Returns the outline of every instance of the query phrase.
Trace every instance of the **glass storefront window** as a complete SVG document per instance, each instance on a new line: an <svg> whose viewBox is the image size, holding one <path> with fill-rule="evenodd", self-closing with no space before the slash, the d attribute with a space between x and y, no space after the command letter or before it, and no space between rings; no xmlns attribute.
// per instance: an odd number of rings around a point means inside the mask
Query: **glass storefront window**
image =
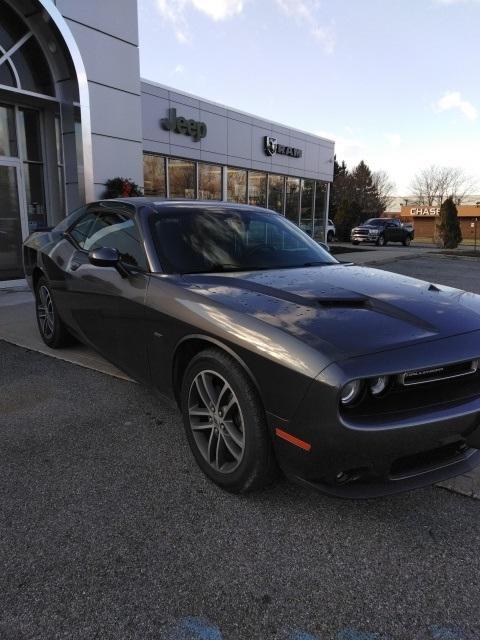
<svg viewBox="0 0 480 640"><path fill-rule="evenodd" d="M238 169L228 168L227 177L227 200L231 202L242 203L246 203L247 199L246 197L247 179L247 171Z"/></svg>
<svg viewBox="0 0 480 640"><path fill-rule="evenodd" d="M222 200L222 166L199 163L198 165L199 177L199 189L198 198L206 200Z"/></svg>
<svg viewBox="0 0 480 640"><path fill-rule="evenodd" d="M1 17L0 26L0 47L1 45L6 52L27 33L27 28L23 21L19 17L17 13L6 3L2 0L0 0L0 13Z"/></svg>
<svg viewBox="0 0 480 640"><path fill-rule="evenodd" d="M15 78L10 64L6 61L0 65L0 85L12 87L16 87L17 86Z"/></svg>
<svg viewBox="0 0 480 640"><path fill-rule="evenodd" d="M266 208L267 198L267 174L260 172L250 171L248 175L248 204Z"/></svg>
<svg viewBox="0 0 480 640"><path fill-rule="evenodd" d="M300 192L300 178L286 177L286 192L285 215L291 221L298 225L299 224Z"/></svg>
<svg viewBox="0 0 480 640"><path fill-rule="evenodd" d="M301 194L300 217L300 228L311 236L313 235L313 203L315 184L314 180L302 179L301 182Z"/></svg>
<svg viewBox="0 0 480 640"><path fill-rule="evenodd" d="M55 117L55 133L56 143L57 165L58 182L59 204L60 212L57 212L57 218L59 214L63 218L66 213L64 189L65 182L64 175L64 163L62 141L62 131L60 118L57 114ZM55 218L54 223L60 222Z"/></svg>
<svg viewBox="0 0 480 640"><path fill-rule="evenodd" d="M144 154L143 160L144 164L144 193L148 196L155 196L166 197L166 184L165 161L164 157L156 155Z"/></svg>
<svg viewBox="0 0 480 640"><path fill-rule="evenodd" d="M285 176L280 175L268 175L268 208L283 214L284 202Z"/></svg>
<svg viewBox="0 0 480 640"><path fill-rule="evenodd" d="M327 183L317 181L316 184L315 207L315 212L314 219L315 217L314 232L314 239L323 242L325 239L324 220L326 204L327 187Z"/></svg>
<svg viewBox="0 0 480 640"><path fill-rule="evenodd" d="M75 134L75 142L76 154L77 170L80 200L85 201L84 167L83 148L83 141L82 128L79 111L75 111L75 122L74 126Z"/></svg>
<svg viewBox="0 0 480 640"><path fill-rule="evenodd" d="M17 170L14 166L0 165L0 280L23 277L22 260L22 234L20 218L20 207L18 193Z"/></svg>
<svg viewBox="0 0 480 640"><path fill-rule="evenodd" d="M21 126L20 143L21 155L24 160L40 162L42 161L42 155L39 116L39 112L34 110L26 109L21 109Z"/></svg>
<svg viewBox="0 0 480 640"><path fill-rule="evenodd" d="M185 160L168 158L169 198L183 198L194 199L196 196L196 167L195 162Z"/></svg>
<svg viewBox="0 0 480 640"><path fill-rule="evenodd" d="M31 37L11 56L11 60L19 75L22 89L33 92L51 96L55 95L51 73L46 59L39 45L35 39Z"/></svg>
<svg viewBox="0 0 480 640"><path fill-rule="evenodd" d="M23 162L29 231L33 231L48 226L45 196L43 158L41 141L40 114L36 109L20 109L19 130L19 145Z"/></svg>
<svg viewBox="0 0 480 640"><path fill-rule="evenodd" d="M35 163L24 163L24 177L27 202L27 206L29 229L32 231L47 226L47 214L45 208L44 193L43 170L43 165Z"/></svg>
<svg viewBox="0 0 480 640"><path fill-rule="evenodd" d="M18 152L16 135L15 114L13 107L0 105L0 156L17 156Z"/></svg>

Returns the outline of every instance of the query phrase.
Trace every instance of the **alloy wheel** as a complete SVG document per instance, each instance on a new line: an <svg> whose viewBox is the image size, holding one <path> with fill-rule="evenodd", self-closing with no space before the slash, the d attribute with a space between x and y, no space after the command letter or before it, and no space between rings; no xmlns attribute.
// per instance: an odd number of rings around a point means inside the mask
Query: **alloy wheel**
<svg viewBox="0 0 480 640"><path fill-rule="evenodd" d="M231 386L223 376L213 370L205 370L198 373L192 382L189 392L188 403L189 422L197 447L203 457L216 472L225 473L231 473L239 466L243 458L245 449L245 434L243 414L237 397Z"/></svg>
<svg viewBox="0 0 480 640"><path fill-rule="evenodd" d="M53 336L55 325L55 313L53 305L53 301L49 290L45 285L41 285L38 291L37 298L37 311L40 329L45 338L49 339Z"/></svg>

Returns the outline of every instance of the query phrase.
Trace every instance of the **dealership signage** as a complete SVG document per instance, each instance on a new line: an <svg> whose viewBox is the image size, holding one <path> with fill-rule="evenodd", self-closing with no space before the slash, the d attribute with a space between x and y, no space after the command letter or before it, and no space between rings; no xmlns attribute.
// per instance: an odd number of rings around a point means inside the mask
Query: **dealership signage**
<svg viewBox="0 0 480 640"><path fill-rule="evenodd" d="M272 156L275 154L285 155L293 157L298 158L302 157L302 149L297 148L283 145L278 143L276 138L271 136L264 136L264 150L267 155Z"/></svg>
<svg viewBox="0 0 480 640"><path fill-rule="evenodd" d="M163 118L160 122L163 129L181 134L187 135L192 137L194 141L199 141L207 136L207 127L206 123L200 121L196 121L192 119L187 119L183 117L177 117L177 113L175 108L170 108L168 111L168 118Z"/></svg>
<svg viewBox="0 0 480 640"><path fill-rule="evenodd" d="M440 208L436 207L415 207L410 209L410 216L440 216Z"/></svg>

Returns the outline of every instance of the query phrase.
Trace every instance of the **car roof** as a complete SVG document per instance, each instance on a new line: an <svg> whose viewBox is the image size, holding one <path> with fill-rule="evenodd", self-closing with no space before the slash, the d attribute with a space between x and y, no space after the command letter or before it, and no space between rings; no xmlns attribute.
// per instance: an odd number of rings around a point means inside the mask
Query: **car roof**
<svg viewBox="0 0 480 640"><path fill-rule="evenodd" d="M206 208L222 210L228 209L233 210L258 211L259 209L264 212L279 215L275 211L265 208L253 205L241 204L230 202L214 200L180 199L169 199L159 196L141 196L139 197L103 199L91 204L99 204L122 203L131 205L136 208L146 205L153 205L156 209L163 208L171 210L173 208L185 209L198 208Z"/></svg>

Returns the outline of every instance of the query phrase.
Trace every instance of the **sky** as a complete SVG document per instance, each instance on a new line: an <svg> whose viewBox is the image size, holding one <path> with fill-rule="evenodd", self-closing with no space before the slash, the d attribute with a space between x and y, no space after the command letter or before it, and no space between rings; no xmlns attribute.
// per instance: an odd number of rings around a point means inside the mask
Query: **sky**
<svg viewBox="0 0 480 640"><path fill-rule="evenodd" d="M460 167L477 182L477 193L480 193L480 0L139 0L140 61L142 77L290 126L335 140L337 159L352 167L362 159L374 170L385 170L396 185L395 195L409 195L411 179L418 171L431 165Z"/></svg>

